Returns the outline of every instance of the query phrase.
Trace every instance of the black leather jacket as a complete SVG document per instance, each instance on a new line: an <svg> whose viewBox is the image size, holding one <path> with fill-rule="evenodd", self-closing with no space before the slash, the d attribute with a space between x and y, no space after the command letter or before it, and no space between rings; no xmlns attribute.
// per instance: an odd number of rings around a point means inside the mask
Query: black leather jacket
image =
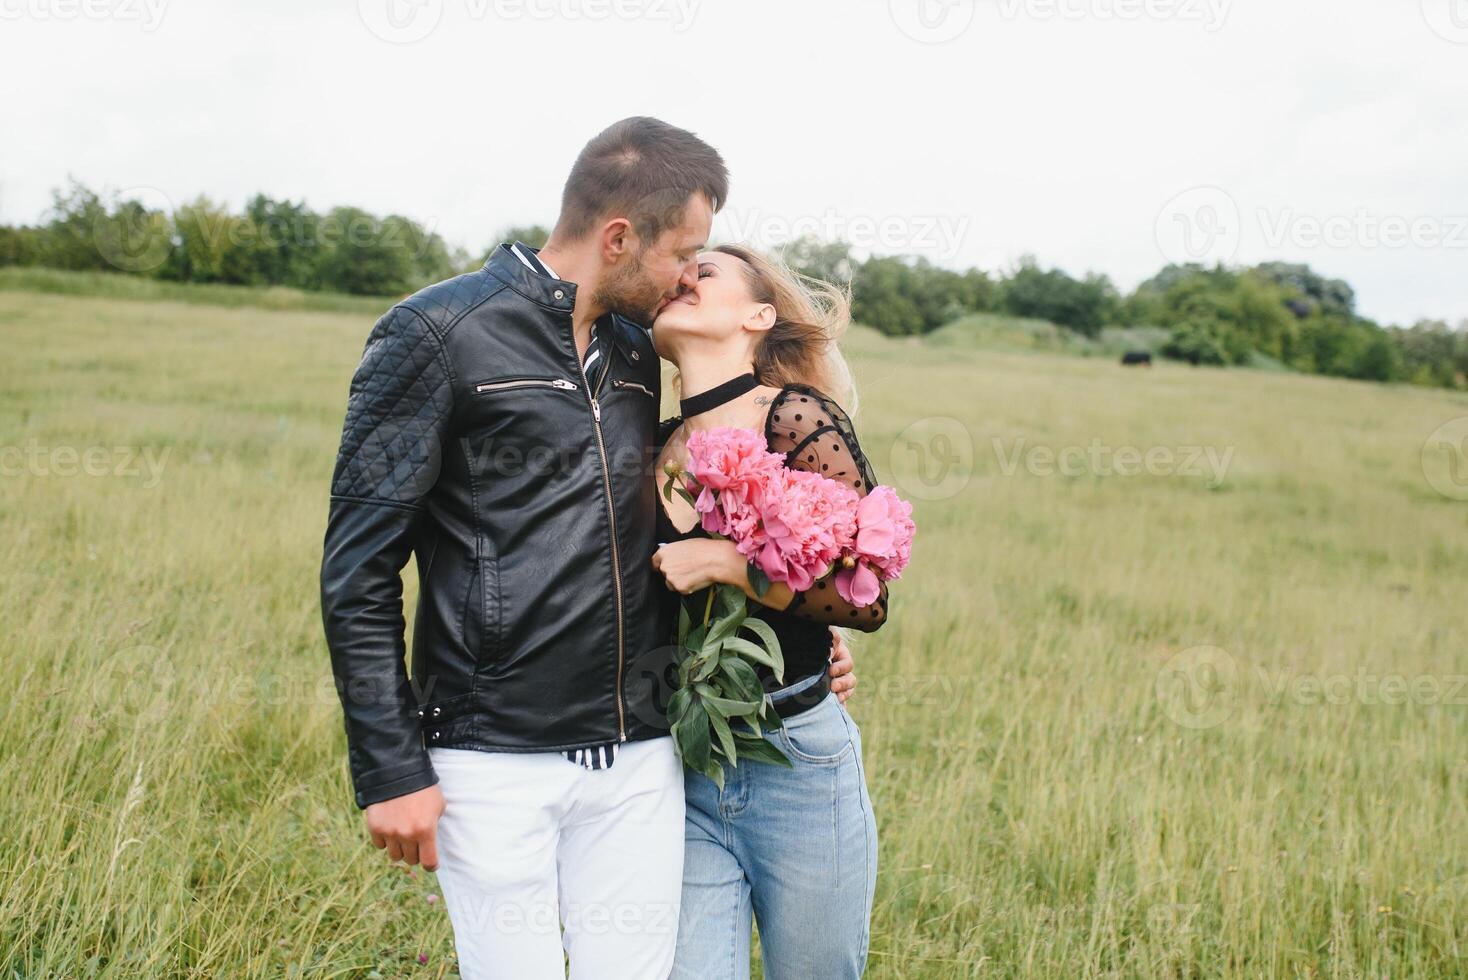
<svg viewBox="0 0 1468 980"><path fill-rule="evenodd" d="M323 619L347 731L351 773L359 808L435 784L427 745L510 751L548 751L667 734L654 693L630 683L629 664L665 643L658 613L661 584L649 570L654 538L651 451L658 425L661 368L646 331L612 315L597 324L606 360L595 390L589 390L571 333L575 286L537 276L501 245L481 270L428 287L389 310L372 331L353 381L333 482L321 577ZM420 579L411 681L406 674L400 571L412 554Z"/></svg>

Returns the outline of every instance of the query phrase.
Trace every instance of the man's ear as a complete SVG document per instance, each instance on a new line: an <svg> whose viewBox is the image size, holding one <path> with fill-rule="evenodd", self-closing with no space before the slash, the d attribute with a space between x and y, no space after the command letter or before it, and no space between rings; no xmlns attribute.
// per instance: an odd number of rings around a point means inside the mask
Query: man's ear
<svg viewBox="0 0 1468 980"><path fill-rule="evenodd" d="M625 218L615 218L608 221L601 230L601 245L603 257L608 263L616 264L636 248L636 237L629 220Z"/></svg>
<svg viewBox="0 0 1468 980"><path fill-rule="evenodd" d="M751 316L746 319L743 325L753 332L766 332L774 326L777 318L774 306L770 304L761 304Z"/></svg>

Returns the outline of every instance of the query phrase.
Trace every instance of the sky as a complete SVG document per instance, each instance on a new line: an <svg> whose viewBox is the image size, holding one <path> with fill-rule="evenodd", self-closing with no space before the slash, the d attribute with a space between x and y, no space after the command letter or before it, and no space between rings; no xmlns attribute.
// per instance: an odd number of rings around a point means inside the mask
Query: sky
<svg viewBox="0 0 1468 980"><path fill-rule="evenodd" d="M0 0L0 222L34 223L68 177L165 206L203 194L237 207L256 191L323 209L342 204L410 216L476 253L510 225L554 222L561 184L580 146L612 120L653 114L698 133L721 151L732 170L732 200L714 223L715 238L772 247L803 231L854 242L859 254L914 254L951 268L1010 269L1025 254L1074 274L1100 271L1128 290L1170 261L1301 262L1354 285L1360 313L1386 323L1468 319L1468 0L777 0Z"/></svg>

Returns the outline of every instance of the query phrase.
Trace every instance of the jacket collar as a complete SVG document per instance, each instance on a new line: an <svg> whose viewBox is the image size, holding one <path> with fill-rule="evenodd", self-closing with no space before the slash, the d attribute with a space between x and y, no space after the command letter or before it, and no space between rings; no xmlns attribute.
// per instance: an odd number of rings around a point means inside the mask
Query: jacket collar
<svg viewBox="0 0 1468 980"><path fill-rule="evenodd" d="M524 297L542 306L569 313L573 310L577 287L575 283L541 276L526 266L512 251L512 243L502 243L493 250L485 264L484 269ZM627 332L634 322L609 312L597 321L597 336L610 338L613 345L625 359L631 360L632 343ZM536 252L524 244L520 242L522 248Z"/></svg>
<svg viewBox="0 0 1468 980"><path fill-rule="evenodd" d="M502 243L493 250L485 264L484 269L524 297L540 305L567 312L574 308L576 284L539 275L527 267L511 250L511 243Z"/></svg>

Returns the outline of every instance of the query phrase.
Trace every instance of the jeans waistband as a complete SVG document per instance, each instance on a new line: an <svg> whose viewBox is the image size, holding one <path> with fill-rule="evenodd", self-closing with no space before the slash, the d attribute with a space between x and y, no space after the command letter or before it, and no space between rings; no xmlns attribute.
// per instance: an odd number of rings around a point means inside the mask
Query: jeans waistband
<svg viewBox="0 0 1468 980"><path fill-rule="evenodd" d="M830 679L828 670L824 667L819 671L769 694L776 714L784 719L800 713L820 703L830 691Z"/></svg>

